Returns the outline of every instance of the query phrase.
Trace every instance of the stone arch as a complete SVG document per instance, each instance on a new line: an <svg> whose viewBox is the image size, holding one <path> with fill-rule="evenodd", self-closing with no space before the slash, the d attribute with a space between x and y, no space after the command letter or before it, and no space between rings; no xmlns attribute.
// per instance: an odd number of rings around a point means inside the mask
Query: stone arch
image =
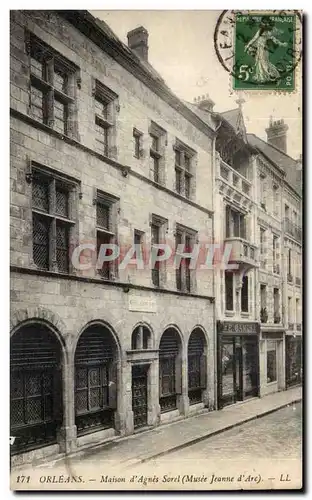
<svg viewBox="0 0 312 500"><path fill-rule="evenodd" d="M62 424L63 414L62 387L62 374L67 357L64 340L58 330L49 321L34 317L25 319L12 328L10 348L11 396L11 432L16 438L12 449L12 453L24 452L38 447L56 443L58 432Z"/></svg>
<svg viewBox="0 0 312 500"><path fill-rule="evenodd" d="M11 335L13 335L17 327L24 322L29 321L41 320L51 325L60 336L60 340L63 342L62 336L65 337L67 332L66 326L57 313L53 312L45 307L39 306L34 307L30 307L12 312L10 322Z"/></svg>
<svg viewBox="0 0 312 500"><path fill-rule="evenodd" d="M80 330L77 337L74 339L72 347L73 351L73 356L75 356L77 345L81 336L86 330L92 326L98 325L108 330L113 337L115 341L118 353L118 356L120 360L122 356L122 350L118 335L117 334L112 326L107 321L100 319L93 319L86 323Z"/></svg>
<svg viewBox="0 0 312 500"><path fill-rule="evenodd" d="M193 328L188 339L187 354L188 390L189 404L193 405L198 403L202 403L205 397L205 392L207 388L207 338L205 334L205 330L198 325Z"/></svg>
<svg viewBox="0 0 312 500"><path fill-rule="evenodd" d="M113 328L106 322L102 320L92 320L85 325L75 340L74 353L75 381L75 423L78 435L82 435L91 431L103 430L115 427L115 414L118 404L118 395L121 379L121 350L119 340Z"/></svg>
<svg viewBox="0 0 312 500"><path fill-rule="evenodd" d="M150 349L154 348L154 341L155 343L154 333L152 328L148 323L144 322L137 322L134 326L132 330L131 337L131 349L137 349L136 344L136 339L135 337L139 328L142 327L143 331L142 333L143 335L143 340L142 338L143 343L142 347L145 349L146 348Z"/></svg>
<svg viewBox="0 0 312 500"><path fill-rule="evenodd" d="M184 349L185 345L185 340L181 330L176 324L172 323L173 324L169 324L164 328L163 328L162 332L157 342L157 347L159 350L160 343L164 333L168 330L171 329L176 331L180 338L182 349Z"/></svg>
<svg viewBox="0 0 312 500"><path fill-rule="evenodd" d="M159 378L160 382L159 387L159 403L161 413L164 413L180 409L180 405L182 396L182 365L184 345L183 337L179 328L174 325L168 325L162 333L159 344Z"/></svg>

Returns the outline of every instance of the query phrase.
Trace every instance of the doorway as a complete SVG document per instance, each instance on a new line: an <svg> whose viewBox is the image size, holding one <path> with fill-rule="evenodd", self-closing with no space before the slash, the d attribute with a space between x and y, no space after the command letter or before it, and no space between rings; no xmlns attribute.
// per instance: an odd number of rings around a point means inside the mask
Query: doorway
<svg viewBox="0 0 312 500"><path fill-rule="evenodd" d="M258 338L252 336L245 338L242 336L223 336L219 342L219 407L221 408L226 405L233 404L251 397L258 396L259 389L258 386L259 370L258 355Z"/></svg>
<svg viewBox="0 0 312 500"><path fill-rule="evenodd" d="M148 379L148 371L149 365L136 365L132 367L132 405L134 424L134 429L142 427L147 426L148 422L148 412L147 397L148 389L147 391Z"/></svg>

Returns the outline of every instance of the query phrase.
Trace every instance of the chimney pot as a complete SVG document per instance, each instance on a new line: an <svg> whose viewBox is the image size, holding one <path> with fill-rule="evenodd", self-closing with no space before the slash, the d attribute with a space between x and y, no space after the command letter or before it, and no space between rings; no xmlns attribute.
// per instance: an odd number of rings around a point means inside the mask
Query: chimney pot
<svg viewBox="0 0 312 500"><path fill-rule="evenodd" d="M137 56L146 61L148 61L148 37L149 35L147 30L142 26L138 27L127 33L128 42L128 46Z"/></svg>
<svg viewBox="0 0 312 500"><path fill-rule="evenodd" d="M265 129L267 134L267 142L272 145L279 149L285 153L287 152L287 135L288 125L284 123L284 119L281 119L274 121L270 117L269 127Z"/></svg>

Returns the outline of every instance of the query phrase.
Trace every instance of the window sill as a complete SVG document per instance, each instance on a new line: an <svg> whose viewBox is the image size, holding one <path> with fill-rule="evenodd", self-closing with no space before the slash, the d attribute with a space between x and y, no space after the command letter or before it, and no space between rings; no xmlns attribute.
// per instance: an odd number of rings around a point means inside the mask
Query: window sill
<svg viewBox="0 0 312 500"><path fill-rule="evenodd" d="M235 316L235 312L233 311L226 310L225 313L226 316L233 317Z"/></svg>
<svg viewBox="0 0 312 500"><path fill-rule="evenodd" d="M265 385L270 386L277 383L277 378L275 381L267 382L267 384Z"/></svg>

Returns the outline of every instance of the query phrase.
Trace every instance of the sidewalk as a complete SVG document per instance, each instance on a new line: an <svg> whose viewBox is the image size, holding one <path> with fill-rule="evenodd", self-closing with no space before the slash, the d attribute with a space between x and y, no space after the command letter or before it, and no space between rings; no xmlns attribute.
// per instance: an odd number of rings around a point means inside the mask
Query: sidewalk
<svg viewBox="0 0 312 500"><path fill-rule="evenodd" d="M81 451L71 457L72 461L95 461L105 459L106 463L116 463L130 466L148 461L152 459L183 448L242 424L254 419L264 416L288 405L298 402L302 399L302 387L296 387L286 391L275 393L261 398L256 398L249 401L230 406L218 411L209 412L182 420L134 435L117 439L111 442Z"/></svg>

